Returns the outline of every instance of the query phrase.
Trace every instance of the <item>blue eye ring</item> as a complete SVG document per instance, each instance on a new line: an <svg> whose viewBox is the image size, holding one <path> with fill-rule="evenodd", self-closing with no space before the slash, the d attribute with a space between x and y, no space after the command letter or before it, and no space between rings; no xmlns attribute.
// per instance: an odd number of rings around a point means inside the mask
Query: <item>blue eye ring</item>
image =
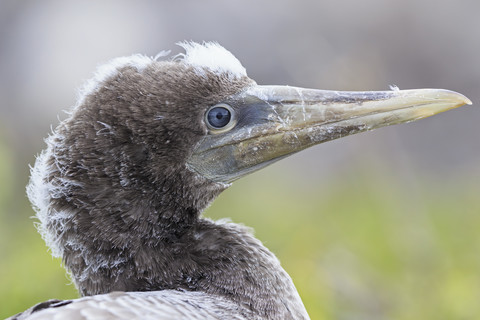
<svg viewBox="0 0 480 320"><path fill-rule="evenodd" d="M221 103L214 106L208 109L205 115L205 122L212 133L218 133L227 131L231 129L236 123L236 116L235 112L233 108L227 104Z"/></svg>

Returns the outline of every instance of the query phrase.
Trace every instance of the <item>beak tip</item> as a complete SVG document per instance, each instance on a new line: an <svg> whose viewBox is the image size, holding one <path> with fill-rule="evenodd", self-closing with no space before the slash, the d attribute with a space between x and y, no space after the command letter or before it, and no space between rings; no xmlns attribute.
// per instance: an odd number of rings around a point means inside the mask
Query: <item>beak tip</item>
<svg viewBox="0 0 480 320"><path fill-rule="evenodd" d="M471 105L473 104L471 100L467 97L462 94L457 93L459 97L458 98L458 107L465 105Z"/></svg>
<svg viewBox="0 0 480 320"><path fill-rule="evenodd" d="M454 91L451 91L452 95L453 93L455 97L455 100L459 101L458 102L458 106L467 105L472 105L472 102L469 98L462 94Z"/></svg>
<svg viewBox="0 0 480 320"><path fill-rule="evenodd" d="M471 105L473 104L471 100L469 98L462 94L457 92L448 90L444 90L444 91L448 91L453 96L452 98L458 102L458 106L467 105Z"/></svg>
<svg viewBox="0 0 480 320"><path fill-rule="evenodd" d="M450 102L453 108L456 108L465 105L471 105L473 104L471 100L464 95L455 91L448 90L442 89L432 89L434 91L435 98L433 99L438 99L439 101ZM430 89L425 89L429 91L432 90ZM421 88L420 91L424 91Z"/></svg>

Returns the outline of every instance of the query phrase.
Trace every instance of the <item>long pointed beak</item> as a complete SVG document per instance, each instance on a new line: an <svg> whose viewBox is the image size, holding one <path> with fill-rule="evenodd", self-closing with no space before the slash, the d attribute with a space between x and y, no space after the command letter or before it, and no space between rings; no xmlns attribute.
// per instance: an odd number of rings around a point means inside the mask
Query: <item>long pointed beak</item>
<svg viewBox="0 0 480 320"><path fill-rule="evenodd" d="M283 86L255 86L225 102L232 106L237 115L238 123L232 130L217 135L213 134L207 136L197 147L188 162L190 168L212 180L228 183L291 154L320 143L385 126L418 120L467 104L471 104L471 100L460 94L452 91L440 89L398 90L386 91L352 92L317 90Z"/></svg>

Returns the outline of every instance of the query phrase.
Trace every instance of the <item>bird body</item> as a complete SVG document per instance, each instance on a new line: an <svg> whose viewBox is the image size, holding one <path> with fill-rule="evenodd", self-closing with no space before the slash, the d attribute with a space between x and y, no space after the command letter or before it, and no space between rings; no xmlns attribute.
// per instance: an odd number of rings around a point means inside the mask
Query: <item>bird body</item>
<svg viewBox="0 0 480 320"><path fill-rule="evenodd" d="M40 154L33 169L28 194L37 212L38 228L54 256L61 257L80 293L85 297L58 305L47 304L18 315L18 319L47 319L56 314L75 314L78 319L89 319L89 314L105 314L105 318L206 319L308 319L308 315L291 279L281 266L277 258L254 237L250 229L226 220L212 221L201 216L202 211L235 180L289 155L316 144L382 126L415 120L468 103L468 99L457 93L435 89L368 92L339 92L275 86L260 86L247 76L245 69L231 53L215 43L181 43L187 52L168 61L138 55L116 59L100 69L92 80L87 83L69 117L57 127L47 140L47 149Z"/></svg>

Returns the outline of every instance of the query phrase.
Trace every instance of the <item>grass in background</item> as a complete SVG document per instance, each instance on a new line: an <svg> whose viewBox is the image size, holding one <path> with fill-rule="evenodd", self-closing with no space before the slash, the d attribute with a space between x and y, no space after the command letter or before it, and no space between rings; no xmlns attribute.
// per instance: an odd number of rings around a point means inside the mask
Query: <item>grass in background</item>
<svg viewBox="0 0 480 320"><path fill-rule="evenodd" d="M417 180L415 185L400 184L398 178L382 174L374 174L372 168L364 167L345 172L326 184L305 186L302 181L288 178L287 173L269 169L239 181L222 195L205 214L213 218L229 217L234 221L253 227L258 238L278 256L296 284L312 319L472 319L480 317L480 232L480 202L478 198L478 182L472 177L438 183ZM32 219L27 218L34 214L22 196L16 198L24 202L16 214L7 214L9 197L7 187L12 178L9 174L12 162L5 158L0 150L0 299L0 319L23 310L38 302L52 298L76 298L77 294L57 260L50 257L43 242L34 229Z"/></svg>
<svg viewBox="0 0 480 320"><path fill-rule="evenodd" d="M480 247L480 206L477 177L467 178L440 183L416 181L415 185L402 185L396 178L374 173L373 168L353 168L324 187L306 188L301 181L287 180L283 171L277 178L274 170L256 174L262 176L239 181L213 204L207 215L216 218L228 215L235 221L255 227L256 235L278 256L296 284L312 319L475 319L480 317L480 258L478 254Z"/></svg>

